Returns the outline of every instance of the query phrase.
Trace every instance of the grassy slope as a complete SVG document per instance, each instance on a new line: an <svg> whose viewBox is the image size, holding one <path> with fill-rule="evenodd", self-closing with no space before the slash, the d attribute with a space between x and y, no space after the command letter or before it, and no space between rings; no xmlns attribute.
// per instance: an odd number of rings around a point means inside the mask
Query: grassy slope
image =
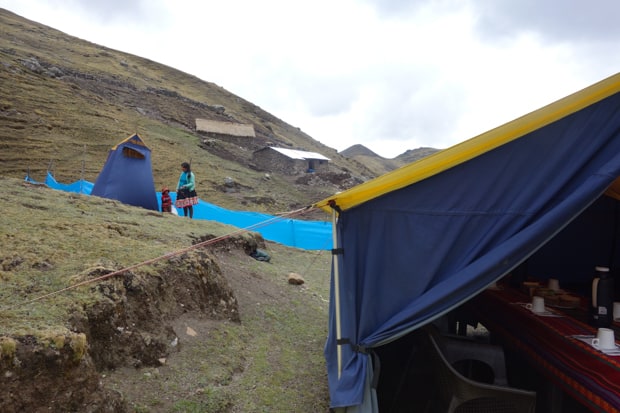
<svg viewBox="0 0 620 413"><path fill-rule="evenodd" d="M326 333L330 256L324 252L302 251L269 242L267 248L273 258L270 264L255 261L243 253L224 253L219 255L218 264L234 288L240 304L241 324L200 319L176 320L179 333L189 326L199 333L195 339L183 335L184 345L162 368L128 369L102 375L106 387L120 390L135 411L234 412L292 411L314 412L327 410L327 389L322 351ZM187 247L196 239L209 234L224 235L238 230L214 222L183 219L122 205L115 201L55 191L11 178L0 178L5 192L5 206L0 222L3 232L0 237L1 323L3 334L9 336L32 334L43 338L67 331L67 318L72 308L95 298L90 288L84 287L40 298L74 284L89 268L108 263L126 267ZM290 286L286 280L288 272L298 272L306 278L306 284L300 287Z"/></svg>
<svg viewBox="0 0 620 413"><path fill-rule="evenodd" d="M222 142L215 151L200 147L202 138L193 131L195 117L253 123L258 141L323 153L332 159L333 168L365 179L376 174L359 162L348 160L294 127L217 85L151 61L86 42L0 9L0 181L5 189L4 210L0 217L0 292L2 333L8 335L32 334L43 336L66 330L66 317L73 304L94 299L86 287L33 302L29 301L72 284L88 269L108 261L120 266L131 265L189 245L193 238L206 234L225 234L232 228L205 221L190 221L158 216L116 202L28 186L21 181L28 171L34 179L43 180L49 167L59 181L69 183L81 177L94 182L105 161L109 148L136 131L152 149L153 171L156 187L176 185L179 163L191 158L201 198L227 208L277 213L312 203L341 189L329 186L296 185L293 177L273 175L267 182L262 172L249 168L250 150ZM169 366L147 380L130 372L107 375L108 385L124 388L137 411L215 411L232 400L235 411L323 411L326 406L326 383L322 347L326 336L329 256L268 244L274 259L270 266L232 255L220 263L230 277L245 275L260 279L260 285L248 292L242 283L236 285L241 299L242 324L207 325L209 339L186 347L196 353L179 353ZM308 281L304 287L293 289L284 280L289 271L300 272ZM241 189L233 193L220 190L226 177L232 177ZM236 157L223 160L215 152L232 153ZM255 203L255 199L270 198L273 202ZM224 115L214 108L225 106ZM195 362L207 358L208 365Z"/></svg>
<svg viewBox="0 0 620 413"><path fill-rule="evenodd" d="M44 180L46 170L50 167L60 182L73 182L81 177L94 182L105 161L109 148L136 131L152 149L153 172L156 187L176 185L180 162L191 159L201 193L216 204L233 209L256 209L273 213L291 209L291 205L307 205L342 189L300 186L290 179L265 186L264 173L250 168L252 149L218 141L217 151L199 146L203 138L194 132L195 118L252 123L257 135L254 148L272 142L278 145L319 152L330 158L334 171L348 170L354 176L364 179L377 175L361 164L348 160L301 131L219 86L150 60L113 50L75 38L0 9L0 176L23 177L28 170L35 179ZM243 190L233 194L220 190L226 177L232 177ZM253 199L268 197L274 200L270 205L253 205ZM224 160L216 155L224 151L232 156ZM218 107L225 107L222 114Z"/></svg>

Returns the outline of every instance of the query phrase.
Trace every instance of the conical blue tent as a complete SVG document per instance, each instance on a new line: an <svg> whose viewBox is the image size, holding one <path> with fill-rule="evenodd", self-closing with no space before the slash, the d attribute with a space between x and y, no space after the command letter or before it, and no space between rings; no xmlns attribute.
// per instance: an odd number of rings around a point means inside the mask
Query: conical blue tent
<svg viewBox="0 0 620 413"><path fill-rule="evenodd" d="M91 195L117 200L126 204L143 207L152 210L158 210L158 202L153 179L151 159L151 152L138 134L134 134L110 149L106 162L94 184Z"/></svg>
<svg viewBox="0 0 620 413"><path fill-rule="evenodd" d="M578 92L479 136L314 204L332 213L335 234L328 338L325 347L331 402L331 407L340 412L379 412L377 394L371 385L374 365L370 355L373 350L396 340L456 308L526 261L529 274L544 277L551 274L562 283L589 282L594 265L620 266L620 249L615 248L620 234L620 205L618 201L620 168L620 73Z"/></svg>

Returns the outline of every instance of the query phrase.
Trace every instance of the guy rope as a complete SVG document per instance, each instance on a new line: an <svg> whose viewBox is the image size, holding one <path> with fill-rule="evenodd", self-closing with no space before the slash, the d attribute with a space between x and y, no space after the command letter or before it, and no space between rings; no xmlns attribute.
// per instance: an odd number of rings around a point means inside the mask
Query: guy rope
<svg viewBox="0 0 620 413"><path fill-rule="evenodd" d="M45 294L39 296L21 303L1 308L0 311L10 310L25 306L52 296L57 295L82 286L102 281L107 279L136 269L137 268L152 264L156 262L167 260L186 253L190 251L210 245L240 234L253 231L291 217L302 215L313 209L312 205L302 208L278 215L266 220L215 238L210 239L179 250L168 253L121 269L95 278L80 282L64 288Z"/></svg>

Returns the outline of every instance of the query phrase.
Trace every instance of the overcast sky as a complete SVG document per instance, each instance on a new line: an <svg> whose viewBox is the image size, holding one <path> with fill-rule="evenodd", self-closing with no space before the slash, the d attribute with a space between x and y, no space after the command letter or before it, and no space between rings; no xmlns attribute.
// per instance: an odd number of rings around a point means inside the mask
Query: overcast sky
<svg viewBox="0 0 620 413"><path fill-rule="evenodd" d="M271 0L0 0L0 7L85 40L160 62L214 83L255 104L338 151L359 143L387 159L419 147L446 148L510 121L620 71L620 0L315 0L309 1Z"/></svg>

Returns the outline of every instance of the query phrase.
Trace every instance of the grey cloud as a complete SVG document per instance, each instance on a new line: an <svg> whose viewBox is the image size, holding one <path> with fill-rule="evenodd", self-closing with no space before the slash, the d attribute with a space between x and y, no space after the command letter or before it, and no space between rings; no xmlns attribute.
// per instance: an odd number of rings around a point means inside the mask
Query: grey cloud
<svg viewBox="0 0 620 413"><path fill-rule="evenodd" d="M414 139L423 142L433 142L433 146L440 148L448 146L447 142L449 136L454 129L455 121L463 108L465 100L465 95L463 90L449 82L445 82L426 85L419 83L414 79L401 79L385 85L386 94L383 99L375 103L359 127L359 133L377 139L403 141L410 141ZM415 148L404 148L403 152L408 149Z"/></svg>
<svg viewBox="0 0 620 413"><path fill-rule="evenodd" d="M150 20L154 18L157 20L165 18L166 14L161 4L156 1L138 0L50 0L50 3L58 5L58 8L70 8L82 14L87 15L89 20L99 21L105 23L125 22L129 24L142 25L147 25Z"/></svg>
<svg viewBox="0 0 620 413"><path fill-rule="evenodd" d="M552 42L584 42L599 41L604 42L610 39L617 39L620 34L620 25L617 20L620 15L620 0L598 0L592 3L581 0L542 1L538 0L359 0L365 3L371 5L379 15L386 17L404 19L424 9L430 10L437 14L468 9L477 17L477 30L486 40L498 41L512 37L522 32L536 32L542 39Z"/></svg>
<svg viewBox="0 0 620 413"><path fill-rule="evenodd" d="M420 9L426 7L432 7L438 10L442 10L457 9L461 8L465 3L461 0L361 0L362 3L368 4L374 8L379 15L385 17L402 18L415 13Z"/></svg>
<svg viewBox="0 0 620 413"><path fill-rule="evenodd" d="M487 0L480 2L470 2L478 16L478 30L485 38L494 39L505 37L511 37L520 32L530 31L539 34L542 39L553 42L583 42L600 41L605 42L620 35L620 26L617 21L620 14L620 3L616 0L598 0L594 2L586 2L582 0L564 0L559 2L531 0Z"/></svg>
<svg viewBox="0 0 620 413"><path fill-rule="evenodd" d="M348 112L359 95L356 83L355 85L351 79L335 78L328 79L324 78L314 79L310 78L306 78L301 81L296 82L297 91L303 98L304 102L308 107L309 112L313 116L321 117L326 116L336 116Z"/></svg>
<svg viewBox="0 0 620 413"><path fill-rule="evenodd" d="M390 0L362 0L361 3L366 3L372 6L377 12L379 14L383 16L396 16L413 12L420 6L420 4L424 3L427 1Z"/></svg>

